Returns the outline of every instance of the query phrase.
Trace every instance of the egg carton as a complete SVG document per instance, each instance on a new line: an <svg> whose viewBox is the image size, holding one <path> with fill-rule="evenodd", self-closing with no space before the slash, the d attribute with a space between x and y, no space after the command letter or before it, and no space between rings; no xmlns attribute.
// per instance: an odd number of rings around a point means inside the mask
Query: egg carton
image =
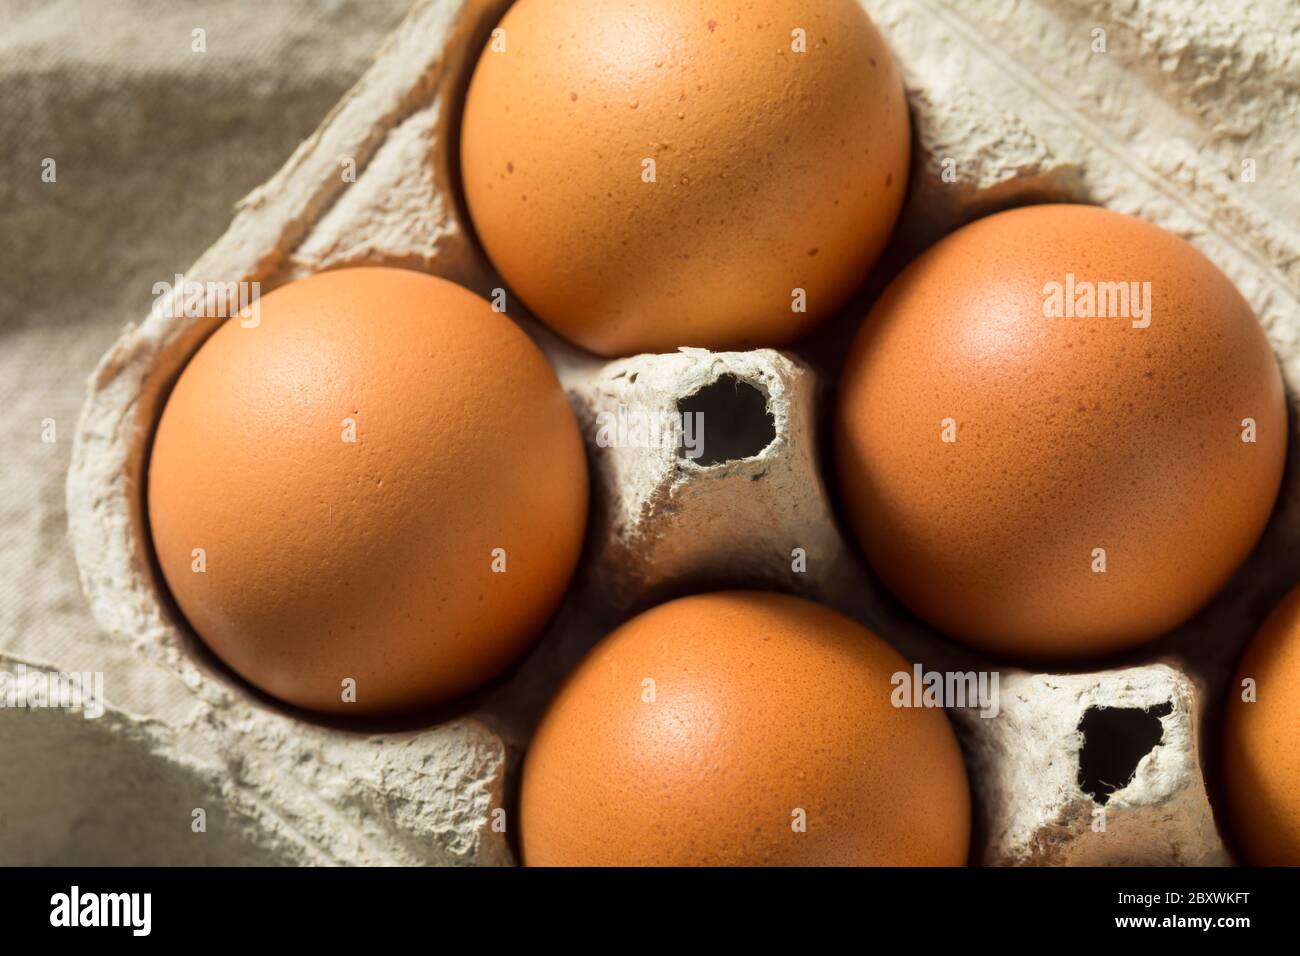
<svg viewBox="0 0 1300 956"><path fill-rule="evenodd" d="M596 640L631 614L666 598L719 586L772 587L820 600L863 622L928 671L998 673L1002 700L997 716L952 709L975 797L972 862L987 864L1216 864L1230 861L1212 809L1218 716L1233 660L1273 602L1300 575L1295 461L1261 544L1223 593L1188 625L1138 651L1070 673L1039 673L981 657L926 629L879 586L842 531L826 469L827 400L845 344L886 280L916 253L953 228L1000 208L1048 199L1099 203L1158 223L1196 244L1239 285L1269 332L1290 390L1298 383L1300 243L1272 196L1288 194L1287 170L1262 168L1250 188L1234 179L1243 145L1267 148L1269 108L1286 109L1287 83L1253 74L1240 35L1195 27L1214 4L1001 3L989 0L869 0L866 4L904 69L916 140L909 196L890 251L855 301L795 350L715 353L695 349L602 362L571 347L514 307L509 312L550 357L580 419L593 475L592 512L583 557L566 599L532 650L499 681L451 707L394 721L340 721L293 710L261 694L227 670L183 625L150 555L141 488L151 435L171 383L219 319L172 317L167 305L127 328L90 378L68 479L68 520L82 583L97 622L148 666L164 669L183 685L191 706L171 716L140 716L113 704L113 673L106 676L108 707L99 721L64 710L35 711L23 734L0 737L0 761L27 769L0 797L0 857L15 863L78 862L368 864L510 864L518 768L532 729L559 682ZM487 297L501 284L472 237L457 190L457 116L474 60L508 3L503 0L426 0L415 5L370 69L275 176L240 203L230 228L185 274L193 282L259 282L262 292L316 271L364 264L409 267L449 278ZM601 414L622 406L644 412L702 410L726 443L724 461L694 460L670 448L605 447L597 438ZM1214 134L1232 106L1259 122L1225 141ZM1098 28L1109 38L1109 53L1094 53ZM61 660L45 669L76 671L76 661ZM1199 80L1224 69L1216 88Z"/></svg>

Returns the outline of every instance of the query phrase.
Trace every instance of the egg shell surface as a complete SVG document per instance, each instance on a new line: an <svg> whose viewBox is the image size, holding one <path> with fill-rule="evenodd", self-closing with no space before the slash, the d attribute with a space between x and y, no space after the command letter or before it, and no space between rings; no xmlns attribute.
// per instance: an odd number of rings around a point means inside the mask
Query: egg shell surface
<svg viewBox="0 0 1300 956"><path fill-rule="evenodd" d="M789 343L835 311L862 281L885 245L904 199L910 150L910 123L899 72L881 35L857 0L585 0L518 0L482 53L468 91L461 134L461 166L468 209L480 240L505 281L535 315L574 342L604 356L671 351L682 346L740 349Z"/></svg>
<svg viewBox="0 0 1300 956"><path fill-rule="evenodd" d="M543 355L520 329L477 296L448 281L401 269L359 268L321 274L285 285L260 298L254 327L235 317L222 324L186 365L162 411L148 469L148 513L155 552L170 592L194 630L223 661L253 684L280 699L313 710L352 714L391 713L446 701L481 685L518 656L536 635L563 596L584 536L588 490L584 449L568 399ZM354 682L355 700L346 700L347 681Z"/></svg>
<svg viewBox="0 0 1300 956"><path fill-rule="evenodd" d="M1136 218L1086 205L1043 205L1000 213L962 228L923 254L894 281L862 325L843 371L835 429L840 496L858 540L876 573L913 611L945 633L988 652L1019 660L1080 659L1130 648L1179 626L1215 595L1251 550L1267 522L1281 480L1288 432L1282 382L1269 342L1245 300L1222 272L1183 239ZM1132 295L1126 316L1122 312L1121 283ZM1092 286L1094 315L1085 315Z"/></svg>
<svg viewBox="0 0 1300 956"><path fill-rule="evenodd" d="M969 848L970 811L966 774L957 742L943 710L892 706L893 674L911 671L911 666L879 637L824 606L798 598L763 592L720 592L675 600L638 615L607 637L582 661L550 706L526 755L521 798L522 852L527 865L963 865Z"/></svg>
<svg viewBox="0 0 1300 956"><path fill-rule="evenodd" d="M1265 866L1300 866L1300 588L1296 589L1275 609L1249 645L1239 665L1226 705L1222 755L1228 814L1239 849L1249 864ZM1243 699L1246 680L1253 681L1251 703Z"/></svg>

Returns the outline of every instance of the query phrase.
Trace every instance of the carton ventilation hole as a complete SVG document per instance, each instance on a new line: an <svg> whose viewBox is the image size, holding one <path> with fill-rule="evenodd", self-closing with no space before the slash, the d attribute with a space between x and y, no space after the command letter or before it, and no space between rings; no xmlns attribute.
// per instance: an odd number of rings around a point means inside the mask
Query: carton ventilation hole
<svg viewBox="0 0 1300 956"><path fill-rule="evenodd" d="M695 421L702 424L702 433L696 425L696 441L703 435L702 454L694 460L696 464L705 467L759 455L776 438L775 421L767 406L767 395L754 385L727 374L692 394L679 399L676 409L683 415L700 415ZM687 447L679 446L679 458L688 458Z"/></svg>
<svg viewBox="0 0 1300 956"><path fill-rule="evenodd" d="M1131 781L1142 758L1161 742L1163 735L1161 719L1172 712L1172 703L1167 702L1147 709L1091 707L1084 714L1077 728L1084 738L1079 757L1079 786L1099 804L1105 805L1113 793L1124 788Z"/></svg>

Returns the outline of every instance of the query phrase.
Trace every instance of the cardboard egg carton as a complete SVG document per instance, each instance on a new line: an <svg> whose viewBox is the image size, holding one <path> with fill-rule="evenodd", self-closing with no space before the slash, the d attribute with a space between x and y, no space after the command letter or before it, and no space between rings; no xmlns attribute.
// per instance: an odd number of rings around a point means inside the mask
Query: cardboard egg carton
<svg viewBox="0 0 1300 956"><path fill-rule="evenodd" d="M0 856L10 862L205 862L509 864L517 773L531 730L557 685L589 646L632 613L672 596L722 586L776 587L826 602L880 633L925 672L999 676L998 713L953 708L976 802L972 862L991 864L1225 863L1230 859L1211 808L1217 719L1233 659L1273 602L1297 575L1296 467L1258 550L1214 604L1182 629L1130 655L1067 674L1040 674L984 659L927 630L882 590L842 533L830 487L825 425L838 356L884 281L913 255L952 228L999 208L1046 199L1095 202L1150 219L1193 241L1236 281L1269 330L1289 385L1296 386L1300 242L1287 222L1285 169L1268 169L1269 132L1261 121L1220 152L1202 147L1232 99L1286 102L1219 33L1198 33L1194 0L1185 24L1154 4L1114 13L1102 2L1000 4L994 0L868 0L905 72L916 144L909 198L889 253L857 300L793 352L712 353L697 349L602 362L567 345L511 305L510 313L548 354L569 393L588 445L594 493L587 544L568 597L531 652L498 682L445 710L382 723L327 720L282 706L235 677L180 623L150 556L141 490L150 437L171 383L220 318L176 318L165 306L127 328L91 378L68 480L68 520L84 588L100 626L182 684L188 706L145 718L114 705L111 673L103 717L86 721L76 710L43 710L22 739L0 738L0 759L30 772L0 796ZM427 0L416 5L365 75L271 180L242 201L228 230L184 275L195 283L260 282L261 292L316 271L362 264L403 266L445 276L487 297L501 284L468 231L457 195L457 113L475 59L507 0ZM618 428L620 410L658 416L702 412L713 427L703 456L601 439L601 428ZM1196 78L1220 60L1242 73L1216 95ZM1255 183L1234 181L1241 149L1261 148ZM1146 69L1147 57L1183 56L1173 70ZM1092 53L1097 28L1108 36L1107 53Z"/></svg>

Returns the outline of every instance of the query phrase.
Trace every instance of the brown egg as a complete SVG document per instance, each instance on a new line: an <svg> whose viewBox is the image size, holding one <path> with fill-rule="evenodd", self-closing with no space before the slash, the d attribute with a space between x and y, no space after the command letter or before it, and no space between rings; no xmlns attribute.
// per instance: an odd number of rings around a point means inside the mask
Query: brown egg
<svg viewBox="0 0 1300 956"><path fill-rule="evenodd" d="M1277 607L1250 644L1238 668L1226 706L1223 745L1223 766L1228 815L1240 850L1249 864L1272 866L1300 866L1300 588L1296 589ZM1249 692L1254 702L1243 701L1246 679L1253 681Z"/></svg>
<svg viewBox="0 0 1300 956"><path fill-rule="evenodd" d="M956 638L997 654L1034 659L1078 658L1126 649L1175 628L1210 600L1244 559L1266 523L1279 485L1285 452L1286 420L1281 379L1267 339L1242 296L1210 261L1176 236L1135 218L1088 206L1045 205L1001 213L960 229L924 254L894 282L863 324L844 369L836 426L840 488L854 531L876 572L919 616ZM1128 304L1103 283L1138 283Z"/></svg>
<svg viewBox="0 0 1300 956"><path fill-rule="evenodd" d="M968 851L970 816L968 790L960 750L943 711L891 706L892 676L911 667L882 640L838 613L805 600L761 592L723 592L674 600L634 618L605 639L584 659L549 707L526 756L521 798L522 851L528 865L963 865Z"/></svg>
<svg viewBox="0 0 1300 956"><path fill-rule="evenodd" d="M583 445L567 398L542 354L518 328L472 293L441 279L398 269L365 268L326 273L284 286L262 297L256 328L231 319L217 330L186 366L160 417L148 474L148 506L154 546L167 584L189 623L219 657L256 686L290 703L317 710L353 714L391 712L454 698L493 677L525 648L558 604L578 555L586 518L587 478ZM355 681L355 703L344 700L347 680Z"/></svg>
<svg viewBox="0 0 1300 956"><path fill-rule="evenodd" d="M461 141L463 180L471 218L487 252L502 276L532 311L562 335L603 356L669 351L685 345L721 349L779 345L797 338L840 306L872 267L892 230L905 191L910 145L909 121L900 77L885 43L857 0L584 0L517 0L483 53L467 94Z"/></svg>

